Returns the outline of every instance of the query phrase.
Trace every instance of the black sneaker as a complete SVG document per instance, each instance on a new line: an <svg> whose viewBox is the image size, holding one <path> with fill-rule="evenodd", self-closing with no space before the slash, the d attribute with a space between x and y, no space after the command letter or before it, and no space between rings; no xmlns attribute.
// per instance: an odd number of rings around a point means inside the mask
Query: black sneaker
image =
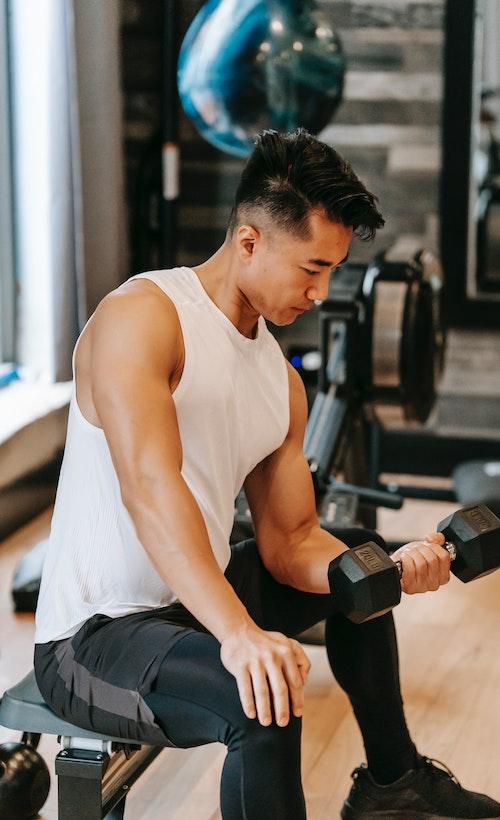
<svg viewBox="0 0 500 820"><path fill-rule="evenodd" d="M417 820L456 820L464 818L468 820L500 818L500 803L483 794L467 790L463 788L448 767L439 761L420 756L417 768L410 770L393 783L386 785L377 785L365 764L353 770L351 776L354 782L341 811L342 820ZM434 761L444 767L446 771L433 765Z"/></svg>

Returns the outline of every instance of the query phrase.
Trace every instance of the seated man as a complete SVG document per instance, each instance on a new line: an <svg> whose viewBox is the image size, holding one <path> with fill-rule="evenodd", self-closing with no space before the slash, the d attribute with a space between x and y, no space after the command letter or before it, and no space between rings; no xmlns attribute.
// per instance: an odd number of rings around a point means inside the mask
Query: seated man
<svg viewBox="0 0 500 820"><path fill-rule="evenodd" d="M217 741L228 746L221 782L221 809L224 820L302 820L306 815L300 765L303 692L311 662L295 636L326 618L326 648L333 673L349 697L363 736L368 765L357 768L343 818L500 818L500 803L462 788L450 776L416 751L405 721L399 684L397 647L392 613L356 626L336 609L327 574L330 562L348 548L380 536L360 529L339 531L338 539L320 528L311 477L302 449L308 406L300 377L285 359L265 320L284 327L328 294L330 273L346 259L354 233L369 238L383 223L374 199L335 151L300 130L292 135L263 132L243 172L224 244L203 265L136 274L102 300L82 332L73 357L74 379L66 442L36 618L35 674L42 694L55 713L79 726L148 743L186 748ZM438 534L401 548L406 593L434 590L449 580L449 557ZM250 505L257 537L229 547L235 498L243 485Z"/></svg>

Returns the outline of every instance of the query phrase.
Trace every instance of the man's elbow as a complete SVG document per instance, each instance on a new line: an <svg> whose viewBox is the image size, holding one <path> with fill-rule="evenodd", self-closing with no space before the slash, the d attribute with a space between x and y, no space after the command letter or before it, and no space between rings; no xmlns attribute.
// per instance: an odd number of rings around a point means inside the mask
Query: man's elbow
<svg viewBox="0 0 500 820"><path fill-rule="evenodd" d="M165 503L165 497L171 495L182 478L180 472L164 470L156 474L150 471L137 470L128 480L121 479L119 483L122 501L125 507L129 510L145 506L152 506L157 502Z"/></svg>
<svg viewBox="0 0 500 820"><path fill-rule="evenodd" d="M309 523L308 525L286 532L274 530L272 534L256 534L257 545L261 559L265 567L275 580L282 584L289 585L290 571L294 561L294 557L301 550L301 545L309 539L313 524Z"/></svg>
<svg viewBox="0 0 500 820"><path fill-rule="evenodd" d="M276 581L283 583L283 556L286 551L286 543L279 532L271 531L264 532L256 526L255 531L255 536L259 555L266 569Z"/></svg>

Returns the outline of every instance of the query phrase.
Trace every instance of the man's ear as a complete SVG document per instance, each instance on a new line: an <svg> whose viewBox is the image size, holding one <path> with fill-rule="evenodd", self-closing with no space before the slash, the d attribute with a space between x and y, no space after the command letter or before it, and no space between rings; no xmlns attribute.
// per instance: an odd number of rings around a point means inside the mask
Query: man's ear
<svg viewBox="0 0 500 820"><path fill-rule="evenodd" d="M259 230L253 226L247 224L243 225L240 225L236 233L235 239L236 249L240 260L244 263L250 262L254 254L256 246L261 236L261 234Z"/></svg>

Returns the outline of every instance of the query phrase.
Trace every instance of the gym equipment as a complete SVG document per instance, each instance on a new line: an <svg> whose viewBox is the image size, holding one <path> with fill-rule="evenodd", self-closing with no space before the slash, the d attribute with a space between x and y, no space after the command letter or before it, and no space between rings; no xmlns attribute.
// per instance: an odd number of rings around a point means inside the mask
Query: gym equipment
<svg viewBox="0 0 500 820"><path fill-rule="evenodd" d="M132 785L152 761L158 756L163 747L143 746L130 739L100 735L78 727L56 716L45 703L39 691L33 670L16 685L6 691L0 702L0 725L24 732L23 737L40 737L32 733L51 734L57 736L62 748L55 758L55 770L58 777L58 819L63 820L123 820L126 798ZM29 814L15 813L11 804L6 805L0 792L0 820L24 820L29 817L35 817L37 812L33 811ZM41 772L39 798L43 795L47 782L41 766Z"/></svg>
<svg viewBox="0 0 500 820"><path fill-rule="evenodd" d="M341 100L344 79L345 61L340 41L327 18L314 0L208 0L196 16L188 30L180 51L178 67L178 87L183 108L202 136L219 149L244 158L252 151L254 138L265 127L287 132L301 125L315 135L329 123Z"/></svg>
<svg viewBox="0 0 500 820"><path fill-rule="evenodd" d="M401 579L403 572L401 561L393 561L379 545L372 541L342 553L330 563L328 574L330 588L338 609L354 622L359 623L381 616L401 602ZM500 519L483 504L462 509L449 516L438 525L437 531L443 533L446 539L444 547L450 553L452 573L465 583L490 573L500 567Z"/></svg>
<svg viewBox="0 0 500 820"><path fill-rule="evenodd" d="M377 487L369 470L371 454L367 444L379 408L390 404L408 420L423 422L429 415L443 366L445 335L441 317L441 272L438 260L430 250L419 250L404 261L396 259L394 253L386 252L378 255L369 266L346 265L333 277L328 298L321 304L319 313L321 362L317 390L306 431L304 450L309 462L317 494L320 498L331 488L331 474L342 471L347 482ZM364 470L364 481L354 480L346 473L353 461L359 473ZM391 494L384 493L387 504ZM352 444L358 438L355 450Z"/></svg>
<svg viewBox="0 0 500 820"><path fill-rule="evenodd" d="M0 820L26 820L36 817L47 798L50 787L50 776L46 763L31 744L22 742L8 742L0 745ZM39 735L34 736L39 740Z"/></svg>
<svg viewBox="0 0 500 820"><path fill-rule="evenodd" d="M487 506L500 516L500 460L489 460L475 459L463 463L454 468L453 475L456 495L459 502L463 504L481 503Z"/></svg>
<svg viewBox="0 0 500 820"><path fill-rule="evenodd" d="M353 622L358 624L381 616L400 603L401 593L400 576L396 565L379 545L371 541L342 553L330 562L328 570L328 578L333 600L337 609L342 612Z"/></svg>
<svg viewBox="0 0 500 820"><path fill-rule="evenodd" d="M499 567L500 548L499 544L500 532L500 520L486 505L474 505L462 509L449 516L440 523L438 531L443 533L448 544L452 544L456 551L456 557L451 568L454 575L465 583L488 574Z"/></svg>
<svg viewBox="0 0 500 820"><path fill-rule="evenodd" d="M320 324L323 350L327 350L332 340L336 343L335 357L323 357L323 367L320 371L319 390L342 379L342 365L348 346L347 336L349 329L343 317L336 318L344 303L358 307L356 335L357 350L349 351L353 361L346 364L354 387L363 391L366 401L401 406L405 420L426 422L435 399L436 389L443 367L445 340L441 307L442 273L438 258L427 248L402 261L390 250L377 255L366 269L362 266L345 266L334 278L329 296L321 305Z"/></svg>
<svg viewBox="0 0 500 820"><path fill-rule="evenodd" d="M397 247L378 255L368 266L345 265L333 278L329 296L320 307L320 347L322 358L317 393L311 412L305 440L305 450L319 492L327 486L332 472L356 469L357 478L344 475L345 480L397 496L441 498L445 491L382 484L379 480L382 438L386 413L394 420L410 421L419 426L426 421L432 409L443 368L446 338L442 315L442 273L438 258L430 250L405 247L399 242ZM366 513L359 523L374 528L375 522ZM421 429L412 428L415 437L421 435ZM400 471L409 471L406 464Z"/></svg>

